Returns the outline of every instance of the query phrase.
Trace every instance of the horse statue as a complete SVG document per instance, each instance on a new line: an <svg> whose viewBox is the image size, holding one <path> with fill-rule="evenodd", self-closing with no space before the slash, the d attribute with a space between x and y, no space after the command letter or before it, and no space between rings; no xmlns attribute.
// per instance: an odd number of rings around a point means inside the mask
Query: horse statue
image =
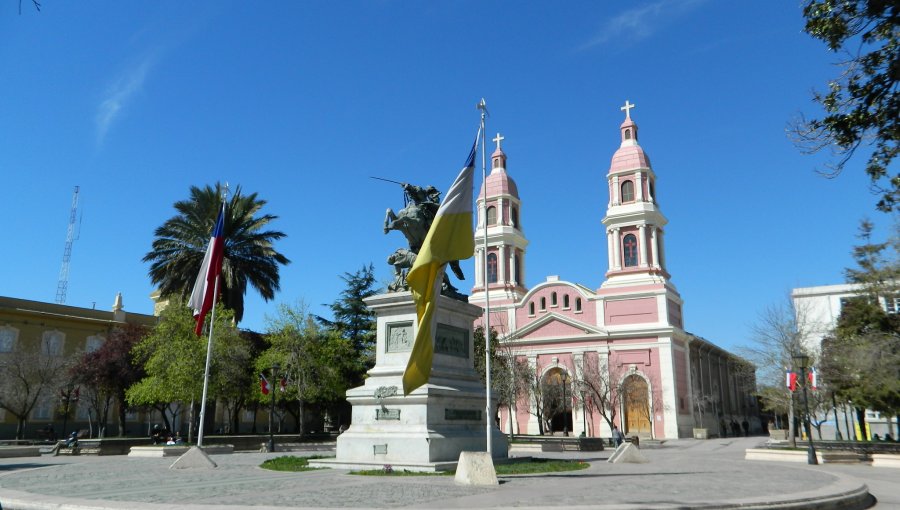
<svg viewBox="0 0 900 510"><path fill-rule="evenodd" d="M407 290L406 276L423 244L440 205L440 192L432 186L424 188L406 183L399 183L404 191L405 207L396 213L391 208L387 209L384 221L384 234L394 230L401 232L408 241L409 249L400 248L388 257L388 263L394 266L395 276L394 280L388 287L388 292L397 292ZM442 293L459 299L463 296L450 284L445 274L442 286ZM452 271L460 280L464 280L464 275L458 261L448 262Z"/></svg>

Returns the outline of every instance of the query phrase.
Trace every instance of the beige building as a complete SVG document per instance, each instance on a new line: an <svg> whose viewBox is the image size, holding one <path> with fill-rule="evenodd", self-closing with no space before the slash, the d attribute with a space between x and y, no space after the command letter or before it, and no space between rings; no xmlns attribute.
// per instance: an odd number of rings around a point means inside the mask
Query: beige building
<svg viewBox="0 0 900 510"><path fill-rule="evenodd" d="M40 353L48 367L54 368L58 376L33 391L37 403L26 418L25 438L43 437L48 426L53 425L57 435L61 435L67 388L67 375L62 367L84 353L96 350L103 344L117 325L128 323L152 326L158 321L155 316L125 312L120 293L116 298L110 311L41 302L0 296L0 364L16 363L19 353ZM74 392L68 396L70 412L67 419L67 429L87 430L96 425L84 399L74 400ZM0 409L0 439L14 438L18 420L8 409ZM10 380L0 380L0 398L15 399L16 395L5 392L2 386L11 384ZM138 433L144 417L129 413L129 418L134 421L133 433ZM8 374L1 379L10 379Z"/></svg>

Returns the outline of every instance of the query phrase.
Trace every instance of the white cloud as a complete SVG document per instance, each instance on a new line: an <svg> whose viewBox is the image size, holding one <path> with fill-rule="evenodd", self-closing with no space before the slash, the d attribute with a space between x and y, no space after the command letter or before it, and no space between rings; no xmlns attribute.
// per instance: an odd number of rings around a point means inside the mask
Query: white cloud
<svg viewBox="0 0 900 510"><path fill-rule="evenodd" d="M150 70L155 62L153 54L146 56L139 62L122 73L112 86L108 90L104 98L99 105L96 116L97 139L98 145L102 143L111 126L119 116L122 110L136 93L140 91Z"/></svg>
<svg viewBox="0 0 900 510"><path fill-rule="evenodd" d="M578 48L582 50L601 45L611 40L622 39L633 41L648 38L664 23L693 9L701 4L706 0L659 0L652 3L630 9L621 13L604 23L599 30L597 35Z"/></svg>

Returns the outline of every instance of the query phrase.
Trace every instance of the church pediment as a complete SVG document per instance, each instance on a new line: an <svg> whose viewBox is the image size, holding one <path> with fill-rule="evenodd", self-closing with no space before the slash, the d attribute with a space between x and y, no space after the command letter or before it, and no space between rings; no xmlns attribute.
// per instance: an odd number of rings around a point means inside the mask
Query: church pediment
<svg viewBox="0 0 900 510"><path fill-rule="evenodd" d="M579 321L573 319L569 317L553 313L549 313L517 330L512 336L513 339L524 339L574 337L587 335L606 334L606 331L601 328Z"/></svg>

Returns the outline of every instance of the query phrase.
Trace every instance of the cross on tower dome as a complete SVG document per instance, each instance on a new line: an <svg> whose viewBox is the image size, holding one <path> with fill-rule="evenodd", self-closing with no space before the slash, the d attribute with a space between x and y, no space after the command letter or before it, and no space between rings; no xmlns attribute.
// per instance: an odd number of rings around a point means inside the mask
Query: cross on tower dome
<svg viewBox="0 0 900 510"><path fill-rule="evenodd" d="M630 120L630 109L634 108L636 106L635 104L631 104L628 100L626 100L625 105L619 108L621 110L626 112L626 120Z"/></svg>
<svg viewBox="0 0 900 510"><path fill-rule="evenodd" d="M501 136L499 132L498 132L495 138L492 139L492 141L495 141L497 145L497 149L496 150L500 151L501 149L501 141L505 139L505 137Z"/></svg>

